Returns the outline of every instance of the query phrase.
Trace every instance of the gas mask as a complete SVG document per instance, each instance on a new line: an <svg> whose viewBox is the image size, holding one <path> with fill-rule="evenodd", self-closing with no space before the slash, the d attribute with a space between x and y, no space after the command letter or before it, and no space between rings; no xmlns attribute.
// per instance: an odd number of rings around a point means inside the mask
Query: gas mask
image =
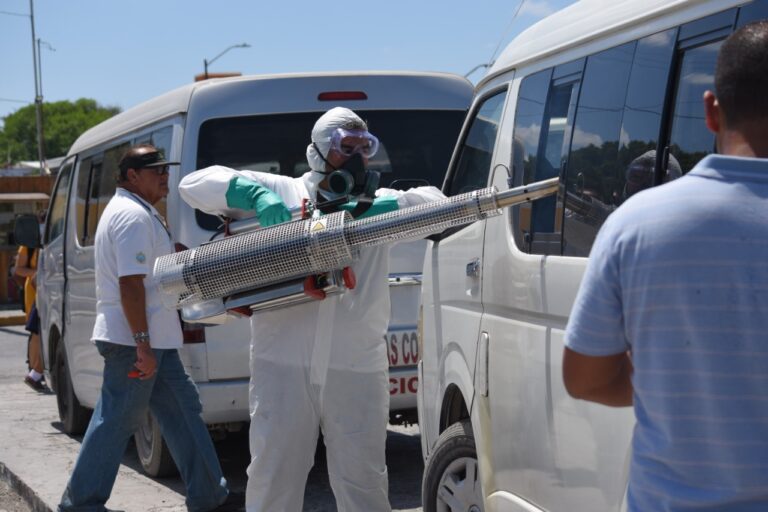
<svg viewBox="0 0 768 512"><path fill-rule="evenodd" d="M355 153L344 165L344 167L331 172L328 177L328 187L331 194L338 196L359 196L374 197L379 184L380 174L378 171L366 170L363 158L359 153Z"/></svg>
<svg viewBox="0 0 768 512"><path fill-rule="evenodd" d="M378 171L367 170L362 156L357 152L345 162L343 167L328 173L328 190L318 189L318 195L325 199L317 206L323 211L327 213L335 211L338 206L353 199L357 200L357 205L351 212L354 218L368 210L375 197L375 192L379 185L380 175Z"/></svg>

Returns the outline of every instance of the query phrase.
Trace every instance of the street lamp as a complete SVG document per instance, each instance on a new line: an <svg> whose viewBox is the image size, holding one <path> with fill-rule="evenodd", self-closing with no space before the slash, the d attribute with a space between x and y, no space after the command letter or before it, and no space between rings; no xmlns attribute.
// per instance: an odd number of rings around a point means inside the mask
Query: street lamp
<svg viewBox="0 0 768 512"><path fill-rule="evenodd" d="M212 59L208 60L209 59L204 59L204 78L208 80L208 66L211 64L230 50L234 48L248 48L252 46L247 43L243 43L239 44L233 45L224 50Z"/></svg>

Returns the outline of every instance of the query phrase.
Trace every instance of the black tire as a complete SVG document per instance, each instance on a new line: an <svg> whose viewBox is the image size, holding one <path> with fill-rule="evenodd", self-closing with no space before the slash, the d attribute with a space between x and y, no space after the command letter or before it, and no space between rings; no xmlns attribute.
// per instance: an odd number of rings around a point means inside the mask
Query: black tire
<svg viewBox="0 0 768 512"><path fill-rule="evenodd" d="M159 478L175 476L179 473L176 465L162 436L159 424L152 414L148 410L145 419L134 435L134 441L140 462L145 473L150 476Z"/></svg>
<svg viewBox="0 0 768 512"><path fill-rule="evenodd" d="M63 426L63 430L66 434L75 435L79 435L84 433L89 423L92 411L82 406L76 396L74 392L65 349L63 342L58 342L56 349L56 356L54 373L55 375L55 387L59 416Z"/></svg>
<svg viewBox="0 0 768 512"><path fill-rule="evenodd" d="M483 500L475 442L470 420L463 420L452 425L440 435L426 463L422 485L422 500L424 512L483 512Z"/></svg>

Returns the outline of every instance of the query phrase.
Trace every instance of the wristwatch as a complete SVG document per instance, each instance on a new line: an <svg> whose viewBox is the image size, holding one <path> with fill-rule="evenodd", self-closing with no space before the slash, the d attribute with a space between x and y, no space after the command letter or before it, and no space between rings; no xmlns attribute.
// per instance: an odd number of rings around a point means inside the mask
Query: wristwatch
<svg viewBox="0 0 768 512"><path fill-rule="evenodd" d="M148 343L149 341L149 333L145 331L141 331L137 332L135 332L132 336L135 343Z"/></svg>

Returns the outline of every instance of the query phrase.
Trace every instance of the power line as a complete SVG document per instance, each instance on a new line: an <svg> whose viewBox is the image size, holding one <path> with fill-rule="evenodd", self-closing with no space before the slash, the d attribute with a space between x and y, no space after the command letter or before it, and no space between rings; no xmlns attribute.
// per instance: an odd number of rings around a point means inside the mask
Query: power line
<svg viewBox="0 0 768 512"><path fill-rule="evenodd" d="M528 0L521 0L509 23L507 27L503 33L489 61L491 63L495 61L496 55L500 48L504 40L510 31L512 26L522 7L526 2Z"/></svg>
<svg viewBox="0 0 768 512"><path fill-rule="evenodd" d="M0 15L1 14L16 16L25 17L29 17L29 14L19 13L7 11L0 11Z"/></svg>
<svg viewBox="0 0 768 512"><path fill-rule="evenodd" d="M33 103L32 102L24 100L13 99L5 98L0 98L0 101L11 102L29 104Z"/></svg>

